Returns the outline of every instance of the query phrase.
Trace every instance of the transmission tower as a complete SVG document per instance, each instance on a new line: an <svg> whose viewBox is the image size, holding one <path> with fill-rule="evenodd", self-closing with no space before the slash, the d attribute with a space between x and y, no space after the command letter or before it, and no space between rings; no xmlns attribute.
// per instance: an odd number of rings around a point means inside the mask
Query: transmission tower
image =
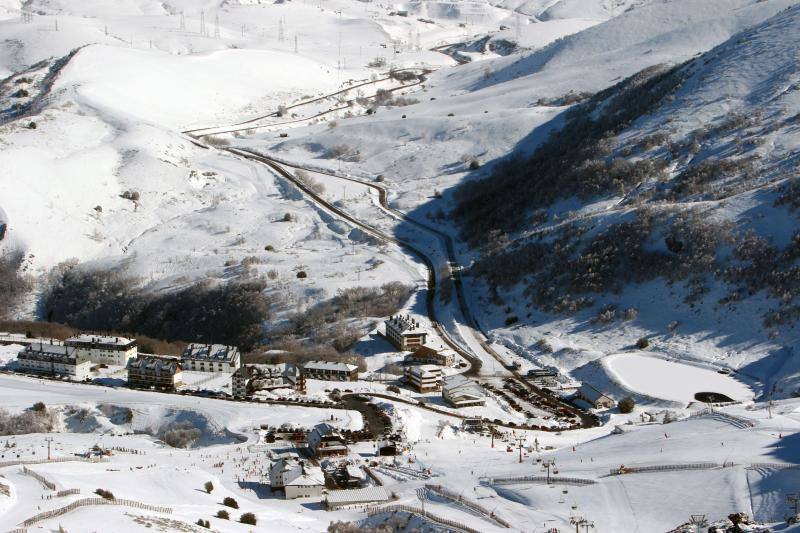
<svg viewBox="0 0 800 533"><path fill-rule="evenodd" d="M206 33L205 22L204 14L204 10L201 10L200 17L200 35L205 37Z"/></svg>
<svg viewBox="0 0 800 533"><path fill-rule="evenodd" d="M21 14L23 23L31 23L33 20L33 15L30 11L22 10Z"/></svg>
<svg viewBox="0 0 800 533"><path fill-rule="evenodd" d="M214 37L214 38L219 39L220 37L219 19L218 15L215 15Z"/></svg>
<svg viewBox="0 0 800 533"><path fill-rule="evenodd" d="M181 11L180 14L180 31L185 31L186 29L185 20L185 16L183 11Z"/></svg>

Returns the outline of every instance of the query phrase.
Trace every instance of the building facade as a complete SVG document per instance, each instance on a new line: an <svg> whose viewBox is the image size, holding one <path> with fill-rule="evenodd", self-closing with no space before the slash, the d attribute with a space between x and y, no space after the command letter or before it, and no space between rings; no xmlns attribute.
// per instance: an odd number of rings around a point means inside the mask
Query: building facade
<svg viewBox="0 0 800 533"><path fill-rule="evenodd" d="M432 364L447 367L452 367L455 363L455 354L452 350L439 346L435 346L429 343L421 346L406 357L408 361L415 364Z"/></svg>
<svg viewBox="0 0 800 533"><path fill-rule="evenodd" d="M442 384L442 368L432 365L419 365L421 366L408 367L405 369L404 374L406 381L411 387L421 393L440 391Z"/></svg>
<svg viewBox="0 0 800 533"><path fill-rule="evenodd" d="M279 388L295 388L298 382L299 372L296 366L288 363L272 364L244 364L231 375L232 393L235 398L245 398L250 396L258 390L269 390Z"/></svg>
<svg viewBox="0 0 800 533"><path fill-rule="evenodd" d="M385 331L387 339L400 350L407 351L413 351L424 345L427 339L427 331L421 327L420 323L407 315L392 315L385 322Z"/></svg>
<svg viewBox="0 0 800 533"><path fill-rule="evenodd" d="M358 367L354 365L343 363L323 361L310 361L301 365L301 373L308 379L313 379L333 381L356 381L358 378Z"/></svg>
<svg viewBox="0 0 800 533"><path fill-rule="evenodd" d="M80 335L64 340L65 345L74 349L79 359L96 364L102 364L118 366L127 366L128 362L137 356L137 340L120 337L108 336Z"/></svg>
<svg viewBox="0 0 800 533"><path fill-rule="evenodd" d="M238 347L216 344L208 344L192 343L187 346L181 356L181 363L183 370L190 371L232 373L241 367L241 356Z"/></svg>
<svg viewBox="0 0 800 533"><path fill-rule="evenodd" d="M132 360L128 364L128 386L138 388L151 388L174 391L182 384L182 370L179 358L171 357L139 354L137 358Z"/></svg>
<svg viewBox="0 0 800 533"><path fill-rule="evenodd" d="M308 447L314 457L318 458L334 456L346 455L350 452L344 438L338 430L329 424L325 423L321 423L314 427L308 437Z"/></svg>
<svg viewBox="0 0 800 533"><path fill-rule="evenodd" d="M67 376L73 379L81 381L89 378L92 364L88 361L83 361L78 358L75 349L67 346L50 344L38 342L30 344L20 351L17 358L19 368L25 371L53 375Z"/></svg>
<svg viewBox="0 0 800 533"><path fill-rule="evenodd" d="M321 468L310 465L304 461L300 460L297 454L291 453L279 457L272 463L269 474L271 489L276 490L283 490L286 499L292 499L306 497L321 497L325 486L324 474Z"/></svg>

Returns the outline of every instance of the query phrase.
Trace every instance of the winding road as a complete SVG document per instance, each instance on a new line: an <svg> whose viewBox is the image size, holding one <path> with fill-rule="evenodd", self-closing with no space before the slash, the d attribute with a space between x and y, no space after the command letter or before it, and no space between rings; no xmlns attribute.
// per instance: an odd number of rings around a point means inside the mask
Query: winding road
<svg viewBox="0 0 800 533"><path fill-rule="evenodd" d="M531 392L540 396L552 412L567 412L581 420L581 427L591 427L597 424L597 419L591 414L584 412L531 384L515 370L506 370L507 362L491 347L487 333L481 329L470 308L459 272L460 268L453 238L448 234L388 205L388 190L374 181L369 181L274 159L268 155L244 148L219 147L232 154L268 166L272 171L292 183L319 207L359 228L380 241L397 245L411 253L425 265L427 270L426 311L432 325L445 343L471 364L467 373L477 376L486 376L485 361L498 361L501 371L490 375L512 378ZM412 225L434 236L444 245L445 256L435 258L418 244L388 233L356 217L333 204L314 191L289 169L307 171L359 184L377 192L379 207L391 217ZM455 267L455 275L450 275L458 302L457 313L453 311L454 331L449 331L438 317L436 305L436 290L439 285L437 263L441 265L441 270L447 273L447 268ZM211 131L213 127L200 130L190 130L182 132L190 137L193 143L204 148L210 148L202 143L200 132ZM313 102L309 101L294 104L294 108ZM312 101L318 101L327 97L323 96ZM220 134L226 126L220 126ZM408 87L404 85L395 89ZM276 115L272 113L264 117Z"/></svg>

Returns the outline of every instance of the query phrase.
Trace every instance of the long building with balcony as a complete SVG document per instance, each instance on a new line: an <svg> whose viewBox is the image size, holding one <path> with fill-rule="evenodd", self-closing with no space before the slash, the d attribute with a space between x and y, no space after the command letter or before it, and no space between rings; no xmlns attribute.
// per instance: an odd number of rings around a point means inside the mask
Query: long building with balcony
<svg viewBox="0 0 800 533"><path fill-rule="evenodd" d="M181 356L182 369L187 371L216 372L232 373L241 367L241 355L237 347L218 344L208 344L192 343L187 346Z"/></svg>
<svg viewBox="0 0 800 533"><path fill-rule="evenodd" d="M78 358L83 361L89 361L95 364L102 364L118 366L127 366L128 362L137 356L137 340L115 336L102 336L83 334L66 339L63 344L74 349Z"/></svg>
<svg viewBox="0 0 800 533"><path fill-rule="evenodd" d="M345 363L325 361L309 361L301 365L301 373L308 379L313 379L333 381L356 381L358 378L358 366Z"/></svg>
<svg viewBox="0 0 800 533"><path fill-rule="evenodd" d="M175 391L182 383L182 370L180 360L176 357L141 354L127 364L129 387Z"/></svg>
<svg viewBox="0 0 800 533"><path fill-rule="evenodd" d="M232 393L235 398L245 398L260 390L269 390L279 388L295 388L298 382L299 374L296 366L288 363L278 364L244 364L231 375Z"/></svg>
<svg viewBox="0 0 800 533"><path fill-rule="evenodd" d="M68 346L38 342L30 344L18 353L17 360L20 370L44 374L65 376L82 381L89 377L91 369L91 362L82 360L78 357L75 349Z"/></svg>

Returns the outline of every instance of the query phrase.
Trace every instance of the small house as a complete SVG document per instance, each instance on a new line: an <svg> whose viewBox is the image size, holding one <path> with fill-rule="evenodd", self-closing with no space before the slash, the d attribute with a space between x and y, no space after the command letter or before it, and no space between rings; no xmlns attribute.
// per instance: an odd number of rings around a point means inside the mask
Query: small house
<svg viewBox="0 0 800 533"><path fill-rule="evenodd" d="M308 447L313 456L317 458L346 455L350 452L345 440L339 430L327 423L321 423L313 428L308 437Z"/></svg>
<svg viewBox="0 0 800 533"><path fill-rule="evenodd" d="M584 382L578 390L577 397L591 404L594 409L606 409L614 407L616 402L612 397L602 392L589 384Z"/></svg>

